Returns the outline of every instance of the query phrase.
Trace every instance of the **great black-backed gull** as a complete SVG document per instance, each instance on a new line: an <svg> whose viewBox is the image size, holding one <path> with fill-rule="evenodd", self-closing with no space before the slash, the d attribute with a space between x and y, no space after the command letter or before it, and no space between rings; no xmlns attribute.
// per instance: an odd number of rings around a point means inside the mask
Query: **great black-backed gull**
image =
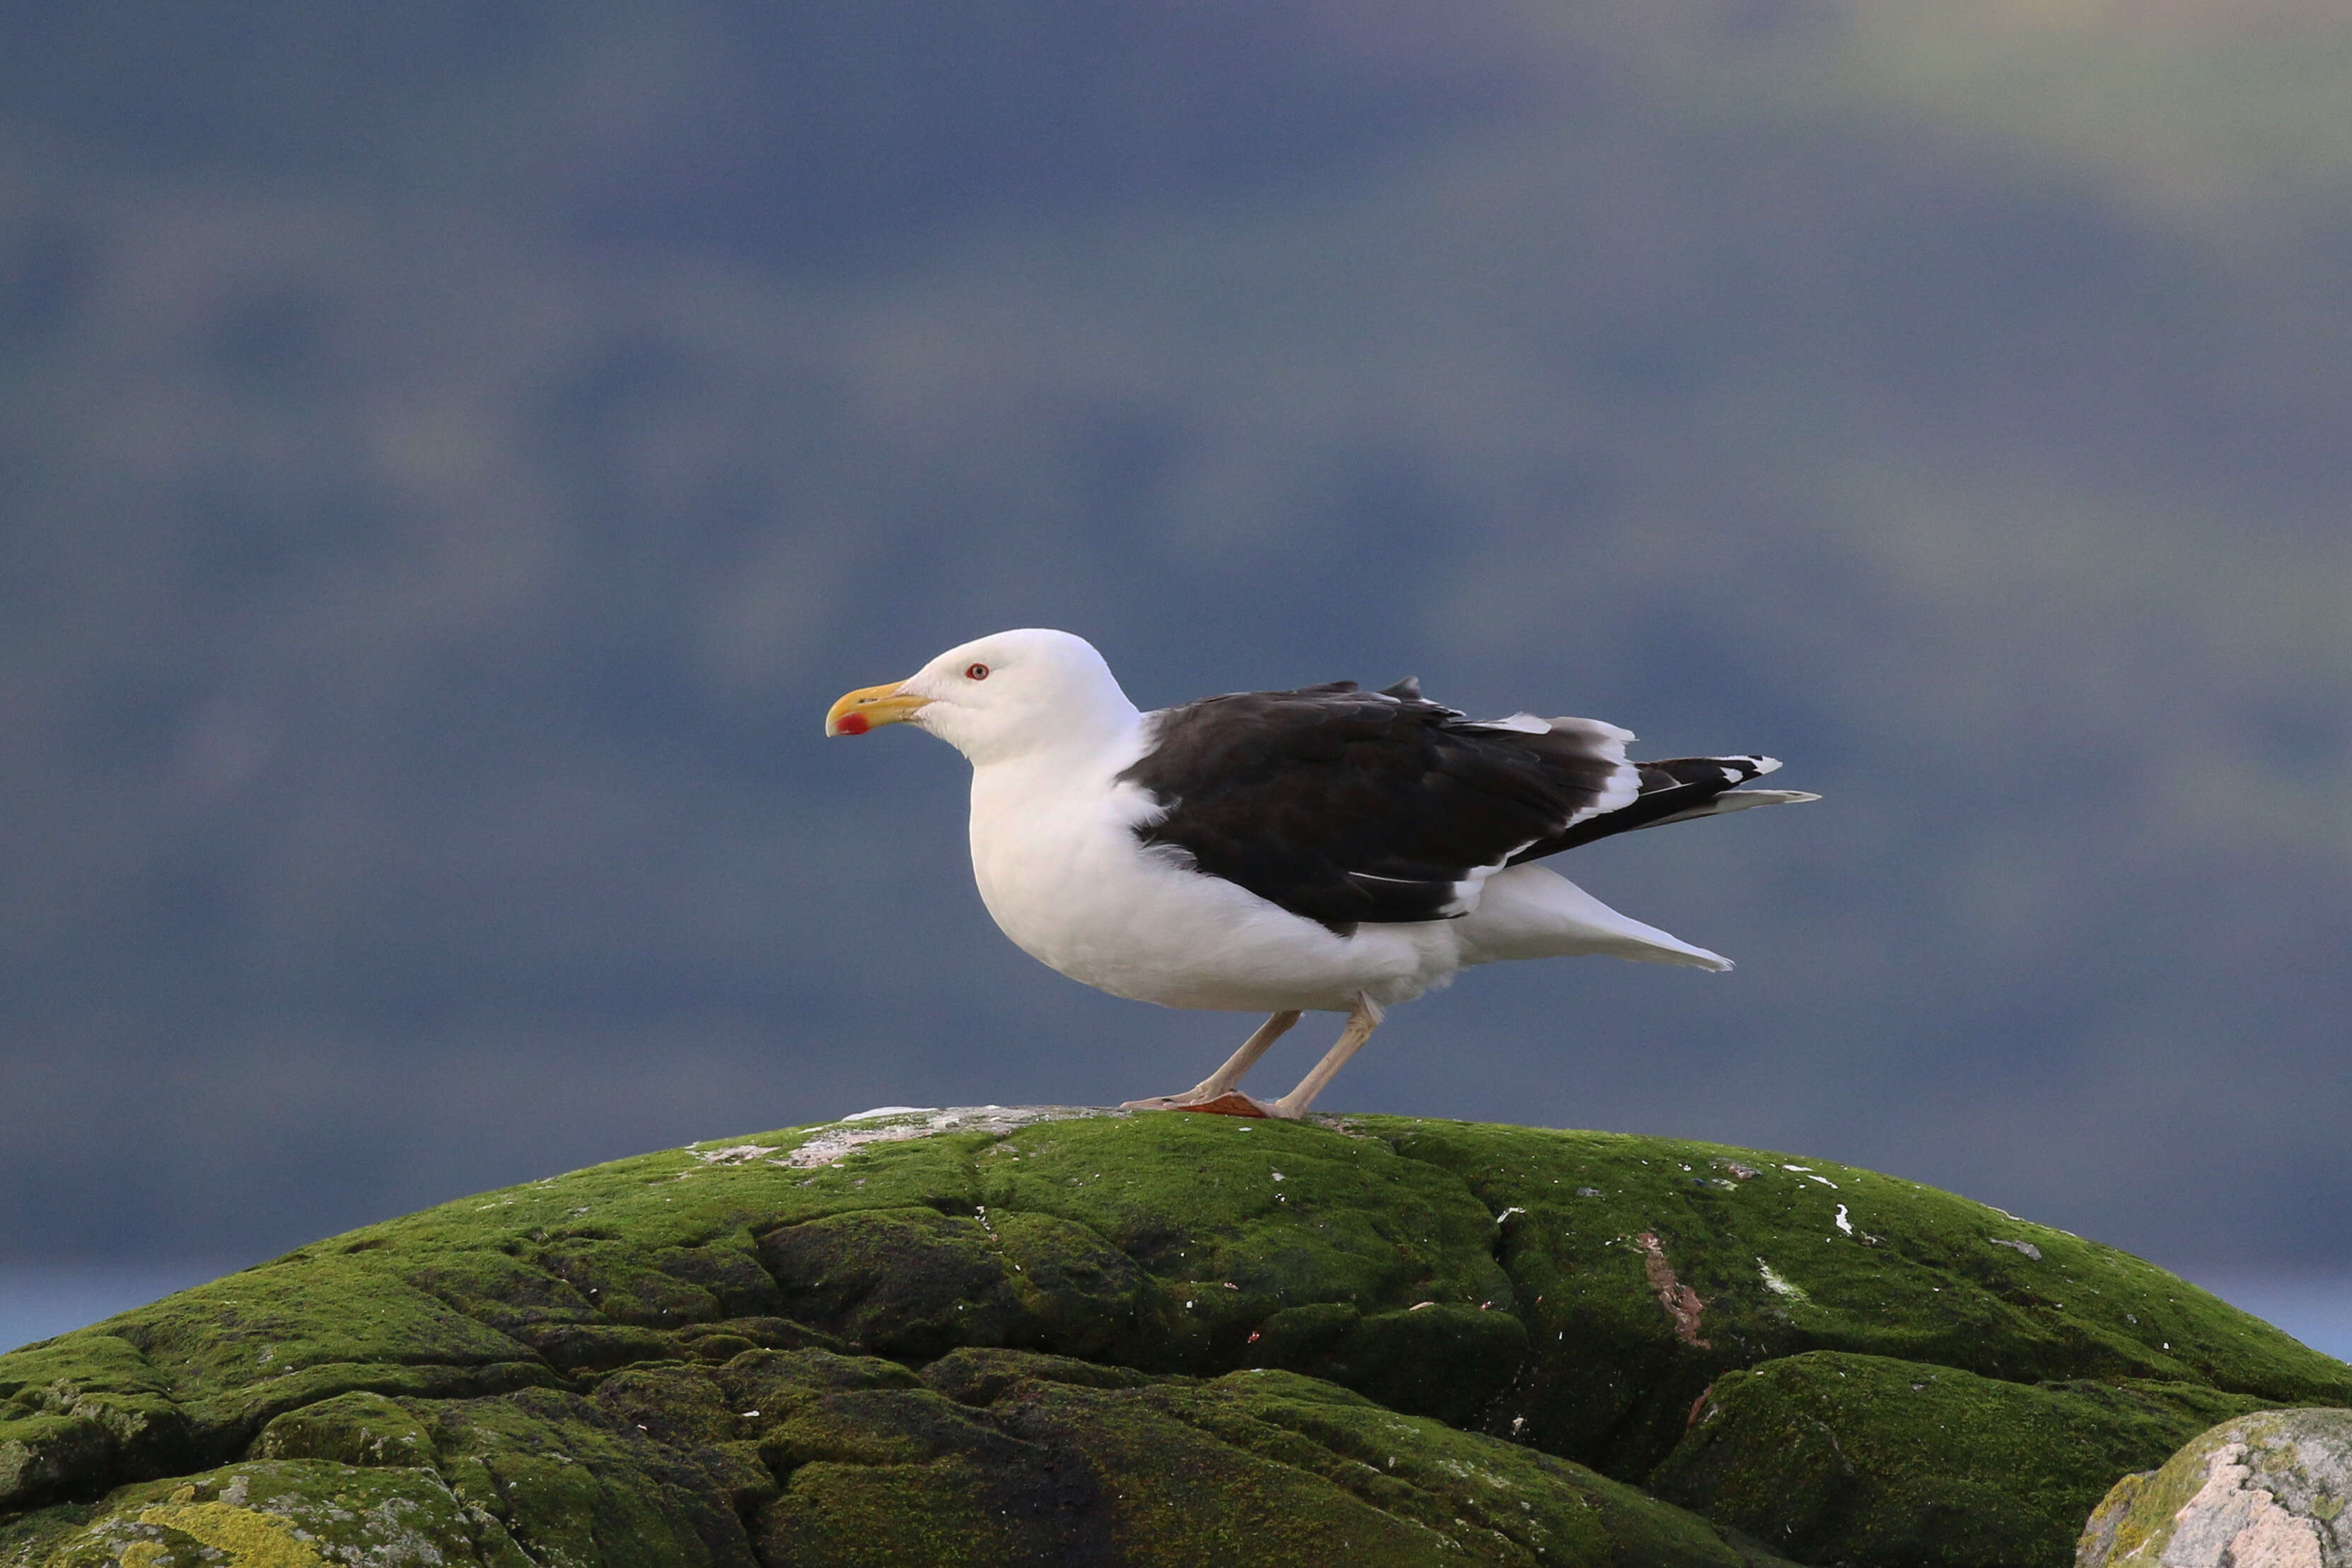
<svg viewBox="0 0 2352 1568"><path fill-rule="evenodd" d="M1190 1091L1129 1105L1297 1118L1394 1005L1449 982L1458 969L1496 960L1596 954L1726 970L1727 959L1617 913L1535 860L1619 831L1818 796L1738 787L1780 765L1760 755L1628 761L1629 731L1596 720L1529 715L1478 722L1423 698L1412 679L1373 693L1349 683L1217 696L1146 714L1134 707L1093 645L1069 632L1029 628L982 638L944 652L907 680L846 693L825 716L829 737L909 722L954 745L973 765L969 838L978 890L996 923L1019 947L1064 975L1118 996L1179 1008L1268 1012L1271 1016L1222 1067ZM1238 1092L1242 1075L1307 1009L1347 1013L1340 1039L1290 1093L1269 1104Z"/></svg>

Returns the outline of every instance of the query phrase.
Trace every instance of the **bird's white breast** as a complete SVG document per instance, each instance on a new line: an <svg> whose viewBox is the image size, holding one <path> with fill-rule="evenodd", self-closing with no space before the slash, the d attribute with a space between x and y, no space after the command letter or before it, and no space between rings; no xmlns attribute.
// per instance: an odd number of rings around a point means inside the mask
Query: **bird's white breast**
<svg viewBox="0 0 2352 1568"><path fill-rule="evenodd" d="M1236 1010L1347 1009L1366 990L1383 1005L1410 998L1449 977L1459 959L1447 925L1366 926L1342 938L1235 885L1189 868L1179 852L1142 846L1133 831L1158 810L1148 791L1114 779L1141 751L1139 736L1091 756L1032 756L974 768L970 841L978 890L992 917L1017 946L1066 976L1118 996L1178 1007Z"/></svg>

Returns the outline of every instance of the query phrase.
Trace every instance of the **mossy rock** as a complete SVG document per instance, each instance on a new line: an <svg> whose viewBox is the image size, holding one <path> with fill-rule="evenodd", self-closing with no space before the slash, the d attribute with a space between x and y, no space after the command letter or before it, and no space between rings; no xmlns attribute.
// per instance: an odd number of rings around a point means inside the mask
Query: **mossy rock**
<svg viewBox="0 0 2352 1568"><path fill-rule="evenodd" d="M1648 1479L1655 1495L1696 1506L1801 1561L1853 1560L1872 1563L2018 1563L2069 1562L2085 1514L2084 1500L2113 1484L2116 1454L2164 1451L2180 1431L2263 1406L2260 1398L2188 1385L2128 1380L2017 1384L1919 1363L1833 1352L1811 1352L1725 1375L1704 1396L1687 1437Z"/></svg>
<svg viewBox="0 0 2352 1568"><path fill-rule="evenodd" d="M343 1236L0 1360L0 1564L243 1560L187 1525L253 1511L321 1561L377 1560L397 1525L452 1563L1304 1562L1344 1541L1349 1561L1644 1563L1763 1561L1742 1530L1798 1561L2059 1565L2090 1508L2123 1473L2150 1469L2213 1420L2264 1406L2352 1403L2352 1371L2138 1260L1943 1193L1843 1166L1680 1141L1370 1117L1282 1124L1180 1114L990 1109L863 1119L653 1154L471 1198Z"/></svg>

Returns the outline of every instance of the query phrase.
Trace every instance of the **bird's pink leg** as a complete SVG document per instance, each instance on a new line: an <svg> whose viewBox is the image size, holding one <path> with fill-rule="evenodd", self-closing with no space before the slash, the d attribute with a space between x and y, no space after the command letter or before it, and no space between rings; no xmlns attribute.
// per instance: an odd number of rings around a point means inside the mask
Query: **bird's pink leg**
<svg viewBox="0 0 2352 1568"><path fill-rule="evenodd" d="M1272 1115L1271 1110L1251 1097L1236 1092L1235 1085L1276 1041L1297 1022L1301 1015L1297 1009L1273 1013L1215 1072L1191 1090L1179 1094L1124 1103L1122 1108L1177 1109L1255 1116Z"/></svg>
<svg viewBox="0 0 2352 1568"><path fill-rule="evenodd" d="M1383 1019L1385 1011L1369 997L1360 993L1339 1039L1292 1091L1271 1107L1271 1114L1285 1119L1300 1119L1313 1100L1369 1038Z"/></svg>

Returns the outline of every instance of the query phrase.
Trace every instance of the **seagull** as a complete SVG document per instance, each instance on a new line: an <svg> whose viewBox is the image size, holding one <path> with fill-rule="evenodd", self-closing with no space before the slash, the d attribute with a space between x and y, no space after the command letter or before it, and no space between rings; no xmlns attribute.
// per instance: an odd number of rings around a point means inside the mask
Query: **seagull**
<svg viewBox="0 0 2352 1568"><path fill-rule="evenodd" d="M1530 715L1477 721L1425 698L1412 678L1375 692L1344 681L1291 690L1223 695L1148 713L1133 706L1094 646L1067 632L1024 628L978 639L942 653L905 681L849 691L826 714L828 737L909 723L953 745L973 766L968 836L978 892L995 923L1018 947L1063 975L1117 996L1176 1008L1268 1013L1265 1022L1216 1071L1187 1092L1125 1103L1139 1107L1298 1119L1394 1006L1449 983L1459 969L1499 960L1598 955L1727 971L1729 960L1615 911L1537 861L1613 833L1755 807L1816 800L1809 792L1741 788L1781 765L1761 755L1629 761L1630 731L1599 720ZM1347 1015L1339 1039L1291 1092L1270 1103L1239 1091L1242 1077L1309 1009Z"/></svg>

